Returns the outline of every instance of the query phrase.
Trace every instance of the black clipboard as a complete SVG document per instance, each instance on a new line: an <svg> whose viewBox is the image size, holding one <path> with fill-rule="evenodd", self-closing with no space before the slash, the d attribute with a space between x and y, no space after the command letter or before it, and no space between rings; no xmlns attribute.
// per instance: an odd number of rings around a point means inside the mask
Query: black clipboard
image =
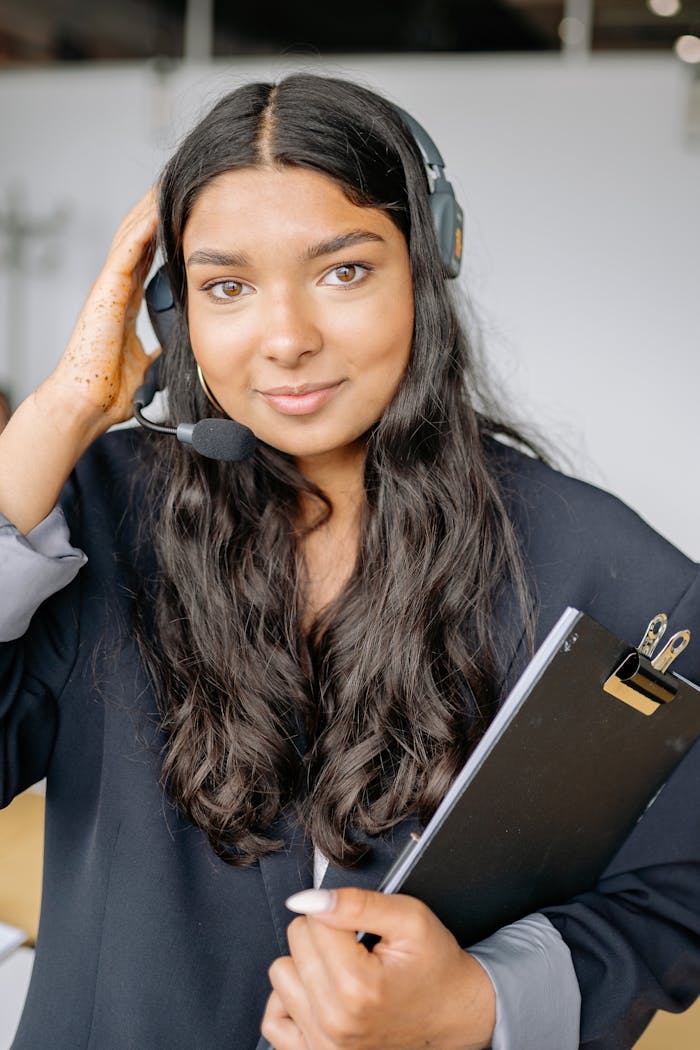
<svg viewBox="0 0 700 1050"><path fill-rule="evenodd" d="M632 648L580 610L567 608L533 657L420 836L413 835L378 887L381 892L409 894L425 902L464 947L475 943L501 927L541 908L561 903L592 887L674 769L700 735L700 688L668 669L691 639L688 630L677 631L658 655L654 655L668 622L663 612L652 619L638 648ZM370 933L357 936L370 950L379 938ZM272 1050L263 1036L255 1050Z"/></svg>
<svg viewBox="0 0 700 1050"><path fill-rule="evenodd" d="M638 650L626 644L587 615L569 607L562 614L506 700L421 835L413 837L380 884L379 890L413 895L428 905L464 946L474 944L497 929L543 907L555 905L591 888L685 753L700 735L700 688L668 670L674 658L689 643L689 631L678 631L657 657L653 655L667 622L664 613L654 617ZM369 948L377 939L362 935Z"/></svg>

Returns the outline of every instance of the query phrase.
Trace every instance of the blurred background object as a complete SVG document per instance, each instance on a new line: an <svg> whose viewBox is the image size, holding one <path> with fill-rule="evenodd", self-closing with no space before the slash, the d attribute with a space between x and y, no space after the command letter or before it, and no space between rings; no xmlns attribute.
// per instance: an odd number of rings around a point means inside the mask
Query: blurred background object
<svg viewBox="0 0 700 1050"><path fill-rule="evenodd" d="M638 49L668 50L681 35L692 35L700 26L698 0L500 0L385 0L380 5L372 0L355 0L344 18L334 5L320 5L313 0L269 0L264 4L233 5L212 0L104 0L98 5L86 0L65 0L58 6L51 0L4 0L0 6L0 63L13 66L62 62L138 59L159 55L178 60L185 52L192 58L204 39L212 41L206 55L213 58L276 53L289 48L308 47L326 55L341 53L492 52L555 51L585 39L594 51ZM200 31L205 22L212 27L208 36Z"/></svg>
<svg viewBox="0 0 700 1050"><path fill-rule="evenodd" d="M58 269L60 258L60 236L67 222L70 209L59 204L46 214L32 214L25 205L23 184L8 186L5 203L0 202L0 270L6 273L6 302L4 338L0 337L6 347L7 406L20 389L24 361L28 351L25 321L29 314L30 304L27 298L33 288L33 280L40 282L42 277Z"/></svg>

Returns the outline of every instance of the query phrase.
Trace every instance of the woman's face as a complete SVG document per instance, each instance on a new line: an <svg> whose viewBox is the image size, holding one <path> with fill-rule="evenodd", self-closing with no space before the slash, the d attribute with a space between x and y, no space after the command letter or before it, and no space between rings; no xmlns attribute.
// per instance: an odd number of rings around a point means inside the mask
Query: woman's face
<svg viewBox="0 0 700 1050"><path fill-rule="evenodd" d="M413 295L408 252L404 236L381 210L353 205L329 177L301 168L244 168L220 175L199 194L184 230L183 246L187 277L189 330L193 351L213 394L231 417L251 428L259 439L302 460L349 448L379 419L394 394L410 359L413 328Z"/></svg>

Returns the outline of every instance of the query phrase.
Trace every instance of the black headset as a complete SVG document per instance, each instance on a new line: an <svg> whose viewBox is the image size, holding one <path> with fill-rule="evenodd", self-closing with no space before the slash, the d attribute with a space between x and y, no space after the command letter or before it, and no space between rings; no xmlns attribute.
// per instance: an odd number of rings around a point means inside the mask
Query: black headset
<svg viewBox="0 0 700 1050"><path fill-rule="evenodd" d="M434 141L418 121L407 112L393 105L418 146L426 169L430 203L444 275L453 279L459 274L463 244L463 211L456 198L451 184L444 175L444 161ZM142 415L142 409L151 402L158 387L158 359L148 371L144 382L134 396L134 417L146 429L175 436L182 442L192 446L203 455L220 461L239 461L251 456L255 446L255 438L251 431L232 420L214 418L168 427L153 423ZM171 340L176 317L174 298L163 265L146 286L145 299L151 324L162 348L166 349Z"/></svg>
<svg viewBox="0 0 700 1050"><path fill-rule="evenodd" d="M429 185L431 209L439 247L440 256L446 277L455 278L459 275L463 246L463 211L456 198L451 184L445 177L444 169L445 165L441 153L428 133L417 120L404 110L394 104L394 108L402 118L419 148L425 165Z"/></svg>

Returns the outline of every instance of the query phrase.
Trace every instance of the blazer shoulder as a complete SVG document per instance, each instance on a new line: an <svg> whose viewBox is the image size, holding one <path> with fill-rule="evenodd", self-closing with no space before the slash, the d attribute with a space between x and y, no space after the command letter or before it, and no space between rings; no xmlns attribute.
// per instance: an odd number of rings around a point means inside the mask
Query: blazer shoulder
<svg viewBox="0 0 700 1050"><path fill-rule="evenodd" d="M545 633L567 604L585 611L633 645L637 642L650 617L663 610L670 616L683 600L683 613L690 616L700 635L700 567L660 534L621 499L599 487L570 476L514 448L492 440L488 452L506 508L520 542L524 562L539 606L539 634Z"/></svg>
<svg viewBox="0 0 700 1050"><path fill-rule="evenodd" d="M147 500L148 465L152 452L147 437L138 429L124 428L109 431L94 442L81 457L62 491L60 502L68 523L72 542L83 549L92 560L98 552L117 547L132 548L139 543L140 523L149 519Z"/></svg>
<svg viewBox="0 0 700 1050"><path fill-rule="evenodd" d="M638 562L645 557L667 560L689 570L695 563L665 538L619 497L595 485L572 476L526 453L494 441L488 452L510 517L526 549L540 554L545 547L550 556L588 556L615 555L623 558L631 556Z"/></svg>

